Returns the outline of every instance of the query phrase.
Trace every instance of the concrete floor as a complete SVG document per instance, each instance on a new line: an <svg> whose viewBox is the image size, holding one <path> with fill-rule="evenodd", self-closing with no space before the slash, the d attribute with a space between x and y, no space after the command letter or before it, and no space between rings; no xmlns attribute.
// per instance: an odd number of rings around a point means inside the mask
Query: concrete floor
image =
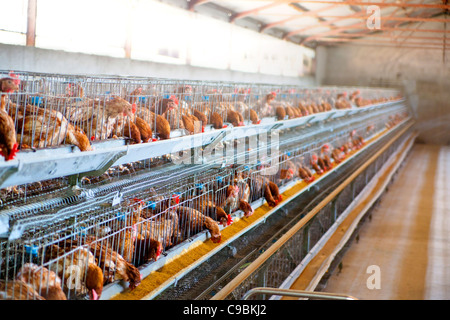
<svg viewBox="0 0 450 320"><path fill-rule="evenodd" d="M322 291L348 294L361 299L386 300L397 300L450 299L450 147L416 144L389 190L383 197L378 208L373 211L371 220L366 220L359 233L359 242L354 242L343 258L341 271L331 276L326 288Z"/></svg>

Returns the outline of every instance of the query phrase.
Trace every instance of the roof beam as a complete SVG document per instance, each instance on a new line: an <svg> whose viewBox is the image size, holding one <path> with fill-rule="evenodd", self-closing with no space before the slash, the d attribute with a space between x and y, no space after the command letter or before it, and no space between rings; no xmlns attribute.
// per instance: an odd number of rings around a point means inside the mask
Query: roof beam
<svg viewBox="0 0 450 320"><path fill-rule="evenodd" d="M441 50L445 49L445 51L450 50L450 47L443 48L442 46L429 46L403 45L391 45L378 43L376 46L377 48L382 47L392 48L399 49L413 49L432 50ZM352 42L351 45L357 45L362 46L373 45L373 43Z"/></svg>
<svg viewBox="0 0 450 320"><path fill-rule="evenodd" d="M405 3L400 1L390 2L378 2L358 1L354 1L350 0L337 2L337 1L313 0L305 0L307 1L302 0L301 3L327 4L353 5L354 6L368 6L375 5L381 7L396 7L405 8L409 7L416 8L441 9L445 10L450 8L450 4L427 4L409 3ZM283 3L288 3L293 1L291 0L277 0L278 2Z"/></svg>
<svg viewBox="0 0 450 320"><path fill-rule="evenodd" d="M321 39L332 41L336 40L337 41L345 41L362 40L366 40L359 37L381 38L388 38L393 40L398 39L407 39L426 40L430 40L441 41L445 38L441 37L424 37L420 36L402 35L398 35L394 37L393 37L389 35L379 33L377 34L370 34L370 35L363 33L356 33L352 34L340 34L335 37L331 38L327 38L327 37Z"/></svg>
<svg viewBox="0 0 450 320"><path fill-rule="evenodd" d="M261 11L272 8L278 6L285 4L283 3L275 2L267 5L263 6L250 10L233 14L230 18L230 23L234 23L236 21L235 20L239 19L252 15L259 13Z"/></svg>
<svg viewBox="0 0 450 320"><path fill-rule="evenodd" d="M444 18L435 18L415 17L386 17L382 16L381 15L380 20L396 21L411 22L448 22L448 20ZM353 19L361 19L366 20L371 17L366 15L356 17L348 16L347 16L342 20ZM339 16L324 16L322 17L329 18L336 18Z"/></svg>
<svg viewBox="0 0 450 320"><path fill-rule="evenodd" d="M322 42L339 42L354 43L373 44L371 45L384 44L389 44L401 46L402 44L422 46L440 46L441 49L443 44L439 43L435 43L427 41L427 42L421 41L423 42L406 42L384 41L373 40L359 39L341 39L327 38L323 38L319 41ZM445 46L450 49L450 43Z"/></svg>
<svg viewBox="0 0 450 320"><path fill-rule="evenodd" d="M308 37L301 42L301 44L329 35L341 32L346 30L358 28L366 28L366 24L365 22L362 22L354 24L347 26L337 28L333 30L321 33ZM384 18L394 18L395 14L402 8L397 8L387 17ZM409 3L404 3L405 5Z"/></svg>
<svg viewBox="0 0 450 320"><path fill-rule="evenodd" d="M188 4L188 7L189 11L194 11L195 7L209 2L212 2L212 0L190 0Z"/></svg>
<svg viewBox="0 0 450 320"><path fill-rule="evenodd" d="M317 28L327 26L332 24L343 20L361 16L366 14L362 12L358 13L356 13L349 16L347 16L339 18L333 20L329 20L318 25L314 25L306 27L286 33L283 37L284 41L285 40L297 34L299 34L303 32L308 30ZM341 27L342 28L338 28L335 30L339 30L343 28ZM360 23L357 24L360 25Z"/></svg>
<svg viewBox="0 0 450 320"><path fill-rule="evenodd" d="M428 33L450 33L450 30L436 29L413 29L409 28L393 27L383 27L383 29L379 31L392 31L409 32L414 31Z"/></svg>
<svg viewBox="0 0 450 320"><path fill-rule="evenodd" d="M318 13L329 10L338 6L337 4L329 6L320 9L307 11L301 14L294 15L286 19L267 24L261 27L260 32L264 32L266 30L277 26L282 25L288 22L296 20L301 18L310 16L318 18Z"/></svg>

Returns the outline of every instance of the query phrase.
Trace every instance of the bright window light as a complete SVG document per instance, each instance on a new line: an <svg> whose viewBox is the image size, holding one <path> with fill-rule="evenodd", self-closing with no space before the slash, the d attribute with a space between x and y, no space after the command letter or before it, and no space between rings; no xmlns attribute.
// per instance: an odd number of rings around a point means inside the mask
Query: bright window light
<svg viewBox="0 0 450 320"><path fill-rule="evenodd" d="M0 43L10 44L17 45L25 45L26 43L27 18L28 0L0 0Z"/></svg>
<svg viewBox="0 0 450 320"><path fill-rule="evenodd" d="M165 63L180 64L185 64L187 52L188 38L190 31L190 20L187 14L179 9L168 6L157 2L140 0L136 2L136 6L133 14L132 35L132 52L131 56L133 59L148 60Z"/></svg>
<svg viewBox="0 0 450 320"><path fill-rule="evenodd" d="M126 38L127 22L127 9L128 2L124 0L79 0L72 2L68 5L68 1L54 0L39 0L37 8L36 33L36 46L44 48L118 57L124 57L124 46Z"/></svg>
<svg viewBox="0 0 450 320"><path fill-rule="evenodd" d="M38 0L37 5L36 32L36 47L82 53L125 58L126 43L130 44L132 59L182 65L188 64L199 67L295 77L308 73L304 61L311 62L314 57L314 51L306 48L240 27L157 1L149 0L79 0L75 1L55 0ZM28 0L0 0L0 43L26 45L26 38Z"/></svg>

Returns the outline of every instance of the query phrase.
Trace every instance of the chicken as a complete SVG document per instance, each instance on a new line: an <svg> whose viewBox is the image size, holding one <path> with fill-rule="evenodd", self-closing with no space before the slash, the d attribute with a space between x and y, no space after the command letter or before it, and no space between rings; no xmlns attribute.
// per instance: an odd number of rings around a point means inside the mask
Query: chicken
<svg viewBox="0 0 450 320"><path fill-rule="evenodd" d="M122 280L129 283L129 288L132 290L140 284L141 280L141 275L138 269L126 260L119 254L111 249L111 247L101 243L90 238L87 242L89 244L89 248L91 252L96 258L100 267L104 272L105 284L117 280Z"/></svg>
<svg viewBox="0 0 450 320"><path fill-rule="evenodd" d="M322 162L320 158L315 154L312 154L311 158L310 163L312 167L315 171L316 173L320 175L323 174L324 170L320 164L322 164Z"/></svg>
<svg viewBox="0 0 450 320"><path fill-rule="evenodd" d="M229 109L227 112L227 116L226 121L230 123L235 127L243 126L244 125L243 121L243 117L237 112L233 110Z"/></svg>
<svg viewBox="0 0 450 320"><path fill-rule="evenodd" d="M129 116L131 117L136 111L136 104L130 104L129 102L122 98L117 96L114 96L113 98L105 102L104 107L103 109L105 118L116 118L118 115Z"/></svg>
<svg viewBox="0 0 450 320"><path fill-rule="evenodd" d="M200 121L199 120L199 119L192 115L186 114L184 114L180 117L182 117L182 120L184 128L190 133L188 134L195 134L204 131L204 127L203 129Z"/></svg>
<svg viewBox="0 0 450 320"><path fill-rule="evenodd" d="M295 111L294 113L294 109L290 106L288 105L285 107L286 115L288 118L289 119L293 119L297 117Z"/></svg>
<svg viewBox="0 0 450 320"><path fill-rule="evenodd" d="M278 186L273 182L263 175L251 175L251 171L246 171L244 178L247 178L248 183L252 192L250 199L252 201L258 200L259 198L264 197L267 202L269 206L274 207L280 202L282 201L282 195L280 194Z"/></svg>
<svg viewBox="0 0 450 320"><path fill-rule="evenodd" d="M212 112L210 119L210 123L211 123L214 129L220 129L224 128L223 119L221 115L220 117L220 114L216 112Z"/></svg>
<svg viewBox="0 0 450 320"><path fill-rule="evenodd" d="M117 135L127 137L133 141L133 143L137 144L141 143L141 134L139 129L136 124L132 121L131 121L130 117L124 117L123 115L119 115L116 119L114 130L115 135Z"/></svg>
<svg viewBox="0 0 450 320"><path fill-rule="evenodd" d="M331 152L331 156L336 164L338 164L342 162L343 158L342 150L341 150L338 148L333 148Z"/></svg>
<svg viewBox="0 0 450 320"><path fill-rule="evenodd" d="M103 140L111 138L115 132L120 136L122 136L123 129L126 123L125 119L134 119L134 115L136 111L136 104L131 104L123 98L115 96L111 99L104 102L98 100L94 101L87 106L82 104L83 108L70 108L70 116L66 114L71 120L81 124L84 131L88 133L92 140ZM135 132L140 130L132 123L125 134L134 141L139 140L140 144L140 139Z"/></svg>
<svg viewBox="0 0 450 320"><path fill-rule="evenodd" d="M299 102L298 107L297 107L301 113L303 117L304 116L307 116L311 114L311 113L305 105L301 102Z"/></svg>
<svg viewBox="0 0 450 320"><path fill-rule="evenodd" d="M331 153L330 148L331 147L327 144L324 144L321 149L320 158L322 159L324 167L323 167L325 171L332 169L332 164L330 158Z"/></svg>
<svg viewBox="0 0 450 320"><path fill-rule="evenodd" d="M153 130L157 132L158 137L162 140L170 139L170 133L171 131L170 126L167 120L163 117L159 115L155 115L155 127Z"/></svg>
<svg viewBox="0 0 450 320"><path fill-rule="evenodd" d="M34 290L47 300L67 300L66 296L63 291L61 287L61 280L55 272L51 271L44 267L31 263L25 263L19 270L16 276L17 280L23 281L33 287Z"/></svg>
<svg viewBox="0 0 450 320"><path fill-rule="evenodd" d="M161 100L154 110L156 114L160 114L167 120L169 124L171 129L183 129L185 128L184 124L182 120L182 113L180 107L179 109L179 104L178 99L174 96L169 97L171 98Z"/></svg>
<svg viewBox="0 0 450 320"><path fill-rule="evenodd" d="M8 281L0 280L0 300L46 300L41 296L31 287L31 286L24 282L20 280Z"/></svg>
<svg viewBox="0 0 450 320"><path fill-rule="evenodd" d="M159 258L163 250L163 244L157 240L147 237L146 238L142 237L142 238L137 239L135 245L136 249L135 251L134 262L137 266L145 263L149 261L157 261Z"/></svg>
<svg viewBox="0 0 450 320"><path fill-rule="evenodd" d="M353 130L350 134L350 139L352 144L355 149L360 149L365 144L364 140L361 136L357 134L356 130Z"/></svg>
<svg viewBox="0 0 450 320"><path fill-rule="evenodd" d="M92 150L89 140L83 130L74 126L59 112L54 110L49 110L28 105L25 109L20 107L17 122L17 140L33 148L37 147L41 148L60 145L64 142L75 145L83 152Z"/></svg>
<svg viewBox="0 0 450 320"><path fill-rule="evenodd" d="M161 243L165 247L172 246L174 242L177 242L180 236L178 216L172 207L178 203L172 199L167 199L162 196L157 194L154 188L150 188L149 197L154 200L145 203L144 201L137 199L133 200L142 202L142 209L138 211L140 215L137 227L137 234L136 238L139 240L145 240L148 238L155 240L155 244ZM155 261L158 260L162 247L157 256L153 257Z"/></svg>
<svg viewBox="0 0 450 320"><path fill-rule="evenodd" d="M136 112L135 116L141 118L145 121L150 125L150 129L162 140L170 139L171 127L169 121L162 116L153 112L146 108L142 108Z"/></svg>
<svg viewBox="0 0 450 320"><path fill-rule="evenodd" d="M6 161L13 160L18 150L18 144L16 140L16 135L14 123L13 119L3 110L0 110L0 155L4 157Z"/></svg>
<svg viewBox="0 0 450 320"><path fill-rule="evenodd" d="M140 133L140 136L143 143L146 143L150 141L153 141L153 132L150 125L145 121L141 118L136 116L135 119L135 124L137 127Z"/></svg>
<svg viewBox="0 0 450 320"><path fill-rule="evenodd" d="M222 236L220 232L219 226L216 221L209 217L202 214L202 213L195 209L183 206L177 206L176 211L178 214L181 221L182 230L188 230L195 233L199 232L207 228L210 233L212 242L217 243L221 242Z"/></svg>
<svg viewBox="0 0 450 320"><path fill-rule="evenodd" d="M0 110L1 110L5 111L6 103L6 94L9 94L19 90L20 80L13 72L10 72L8 77L2 78L0 80L0 91L1 101Z"/></svg>
<svg viewBox="0 0 450 320"><path fill-rule="evenodd" d="M230 225L232 221L231 215L226 213L224 209L216 205L209 193L207 196L197 196L192 199L192 207L200 212L206 216L213 218L224 226Z"/></svg>
<svg viewBox="0 0 450 320"><path fill-rule="evenodd" d="M208 123L208 120L206 115L202 112L200 110L194 109L193 112L193 116L198 119L201 123L202 132L204 132L205 128L205 127Z"/></svg>
<svg viewBox="0 0 450 320"><path fill-rule="evenodd" d="M103 275L102 270L96 263L94 255L86 248L73 246L68 241L63 244L65 246L52 245L46 248L44 255L44 261L50 264L49 269L55 272L64 281L66 289L73 290L78 294L84 293L87 290L91 300L98 300L102 294L103 286Z"/></svg>
<svg viewBox="0 0 450 320"><path fill-rule="evenodd" d="M253 124L260 124L261 122L261 120L260 120L256 111L252 109L250 109L249 112L250 120L252 123Z"/></svg>
<svg viewBox="0 0 450 320"><path fill-rule="evenodd" d="M139 100L139 96L142 94L143 88L141 87L139 87L137 88L127 95L128 98L130 103L132 104L136 104Z"/></svg>
<svg viewBox="0 0 450 320"><path fill-rule="evenodd" d="M298 173L301 179L308 183L309 183L315 180L315 178L314 176L309 169L310 168L305 167L301 165L298 168Z"/></svg>
<svg viewBox="0 0 450 320"><path fill-rule="evenodd" d="M286 111L284 107L280 106L279 106L277 107L276 108L276 114L277 120L285 120L286 116Z"/></svg>
<svg viewBox="0 0 450 320"><path fill-rule="evenodd" d="M84 95L84 91L83 87L79 84L71 83L69 83L66 88L66 95L69 97L83 97Z"/></svg>
<svg viewBox="0 0 450 320"><path fill-rule="evenodd" d="M15 128L14 121L11 116L6 113L6 94L12 93L19 90L20 81L17 76L10 72L9 77L4 78L0 79L0 94L1 98L0 113L0 155L4 157L6 162L7 161L14 159L19 147L16 138Z"/></svg>
<svg viewBox="0 0 450 320"><path fill-rule="evenodd" d="M275 99L277 95L276 92L272 92L268 94L264 97L264 98L257 106L257 112L262 118L267 117L271 117L275 116L275 110L273 106L271 105Z"/></svg>

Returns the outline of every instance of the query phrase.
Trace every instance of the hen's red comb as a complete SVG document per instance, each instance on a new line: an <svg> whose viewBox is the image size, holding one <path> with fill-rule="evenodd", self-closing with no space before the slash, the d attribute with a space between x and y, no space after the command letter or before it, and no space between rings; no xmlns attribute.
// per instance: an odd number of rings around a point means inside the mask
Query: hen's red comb
<svg viewBox="0 0 450 320"><path fill-rule="evenodd" d="M136 103L133 103L132 106L132 113L134 114L136 112L137 108Z"/></svg>
<svg viewBox="0 0 450 320"><path fill-rule="evenodd" d="M161 243L158 247L156 254L156 259L158 259L158 258L161 254L163 249Z"/></svg>
<svg viewBox="0 0 450 320"><path fill-rule="evenodd" d="M170 96L171 97L168 99L172 100L177 106L179 103L178 98L175 96Z"/></svg>
<svg viewBox="0 0 450 320"><path fill-rule="evenodd" d="M15 143L8 156L7 157L1 148L0 151L0 155L4 157L5 157L5 161L13 160L15 156L18 151L18 143Z"/></svg>
<svg viewBox="0 0 450 320"><path fill-rule="evenodd" d="M9 76L10 77L12 78L14 83L17 85L21 84L20 83L20 80L18 76L19 75L14 74L13 71L10 71Z"/></svg>
<svg viewBox="0 0 450 320"><path fill-rule="evenodd" d="M140 202L141 204L145 205L145 203L142 199L134 198L133 200L136 202Z"/></svg>
<svg viewBox="0 0 450 320"><path fill-rule="evenodd" d="M15 156L18 151L18 143L15 143L10 153L8 161L9 160L15 159L14 158Z"/></svg>
<svg viewBox="0 0 450 320"><path fill-rule="evenodd" d="M228 214L227 217L227 225L231 225L232 221L233 222L232 218L230 214Z"/></svg>

